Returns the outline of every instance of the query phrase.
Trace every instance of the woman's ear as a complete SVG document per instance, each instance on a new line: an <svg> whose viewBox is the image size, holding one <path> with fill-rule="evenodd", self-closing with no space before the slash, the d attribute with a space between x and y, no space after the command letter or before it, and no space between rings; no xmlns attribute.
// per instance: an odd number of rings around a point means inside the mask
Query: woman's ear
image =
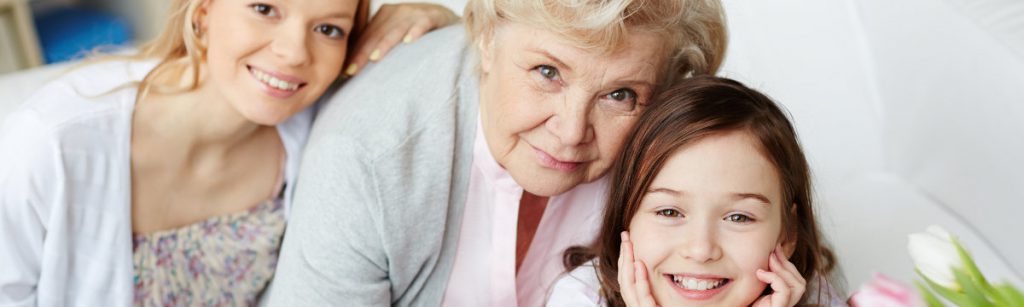
<svg viewBox="0 0 1024 307"><path fill-rule="evenodd" d="M495 61L495 37L497 33L499 25L496 25L490 29L483 31L477 45L480 57L480 65L482 75L487 75L492 68L494 59Z"/></svg>
<svg viewBox="0 0 1024 307"><path fill-rule="evenodd" d="M193 13L192 20L193 29L196 35L202 39L205 35L207 28L209 17L209 8L212 0L196 0L201 2L196 6L195 12Z"/></svg>

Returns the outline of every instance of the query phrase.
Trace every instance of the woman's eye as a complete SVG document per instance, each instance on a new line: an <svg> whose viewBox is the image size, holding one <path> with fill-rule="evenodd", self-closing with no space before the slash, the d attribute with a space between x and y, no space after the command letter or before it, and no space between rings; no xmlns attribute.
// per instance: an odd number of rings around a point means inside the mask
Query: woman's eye
<svg viewBox="0 0 1024 307"><path fill-rule="evenodd" d="M269 17L275 17L278 15L276 9L272 6L265 4L261 3L251 4L250 6L255 12L261 15Z"/></svg>
<svg viewBox="0 0 1024 307"><path fill-rule="evenodd" d="M635 91L627 88L621 88L623 89L618 89L604 96L604 105L618 112L630 112L635 109L637 102L637 95Z"/></svg>
<svg viewBox="0 0 1024 307"><path fill-rule="evenodd" d="M608 94L608 98L618 101L635 101L637 95L633 90L627 89L619 89Z"/></svg>
<svg viewBox="0 0 1024 307"><path fill-rule="evenodd" d="M674 218L682 217L682 213L675 209L662 209L657 211L656 210L656 215L667 217Z"/></svg>
<svg viewBox="0 0 1024 307"><path fill-rule="evenodd" d="M753 221L754 220L750 217L746 215L740 214L733 214L726 217L725 220L730 222L743 223L748 223Z"/></svg>
<svg viewBox="0 0 1024 307"><path fill-rule="evenodd" d="M560 79L559 73L557 69L551 66L545 65L540 65L533 69L536 71L543 77L548 80L555 81Z"/></svg>
<svg viewBox="0 0 1024 307"><path fill-rule="evenodd" d="M344 38L345 34L343 30L339 27L332 25L326 24L323 24L316 26L315 31L333 39L339 39Z"/></svg>

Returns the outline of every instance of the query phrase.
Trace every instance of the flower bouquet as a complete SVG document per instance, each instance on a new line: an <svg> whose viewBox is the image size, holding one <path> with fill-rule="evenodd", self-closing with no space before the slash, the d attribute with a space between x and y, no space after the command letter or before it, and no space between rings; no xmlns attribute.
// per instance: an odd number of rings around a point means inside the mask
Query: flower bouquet
<svg viewBox="0 0 1024 307"><path fill-rule="evenodd" d="M914 306L945 306L947 302L957 306L969 306L1024 307L1024 294L1009 284L991 284L980 272L971 256L955 238L938 226L929 226L926 232L910 234L908 248L916 267L916 271L924 282L916 282L921 298L916 297L909 288L880 274L876 274L874 282L862 287L850 300L851 306L891 306L895 307Z"/></svg>

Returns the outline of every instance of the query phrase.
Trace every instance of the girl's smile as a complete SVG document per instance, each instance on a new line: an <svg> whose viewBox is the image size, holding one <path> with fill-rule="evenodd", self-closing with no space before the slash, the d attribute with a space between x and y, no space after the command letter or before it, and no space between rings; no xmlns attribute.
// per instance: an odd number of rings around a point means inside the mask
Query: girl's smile
<svg viewBox="0 0 1024 307"><path fill-rule="evenodd" d="M663 274L663 277L670 283L672 288L683 297L692 300L704 300L709 299L722 292L729 286L730 279L714 275L678 274Z"/></svg>

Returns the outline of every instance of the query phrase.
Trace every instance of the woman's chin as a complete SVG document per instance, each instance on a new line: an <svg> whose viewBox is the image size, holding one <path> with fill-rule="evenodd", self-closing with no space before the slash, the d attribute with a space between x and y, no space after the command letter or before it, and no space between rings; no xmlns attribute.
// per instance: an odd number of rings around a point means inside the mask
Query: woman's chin
<svg viewBox="0 0 1024 307"><path fill-rule="evenodd" d="M517 184L527 192L534 195L548 197L559 195L571 190L580 184L584 183L580 176L575 176L572 174L553 174L549 171L537 169L537 170L520 172L518 176L514 170L509 172L515 180Z"/></svg>

